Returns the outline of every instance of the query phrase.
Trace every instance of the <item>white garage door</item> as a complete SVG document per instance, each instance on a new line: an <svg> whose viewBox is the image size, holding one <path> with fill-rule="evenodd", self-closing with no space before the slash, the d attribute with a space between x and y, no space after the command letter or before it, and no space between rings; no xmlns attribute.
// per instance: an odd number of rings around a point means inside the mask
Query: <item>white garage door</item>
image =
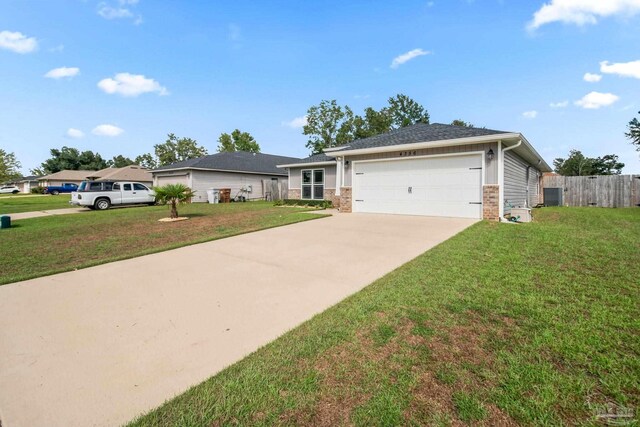
<svg viewBox="0 0 640 427"><path fill-rule="evenodd" d="M469 155L396 160L390 161L354 162L353 211L360 212L474 218L482 218L482 155Z"/></svg>
<svg viewBox="0 0 640 427"><path fill-rule="evenodd" d="M184 175L168 176L158 176L157 179L157 184L155 184L159 187L169 184L182 184L186 186L188 186L187 174Z"/></svg>

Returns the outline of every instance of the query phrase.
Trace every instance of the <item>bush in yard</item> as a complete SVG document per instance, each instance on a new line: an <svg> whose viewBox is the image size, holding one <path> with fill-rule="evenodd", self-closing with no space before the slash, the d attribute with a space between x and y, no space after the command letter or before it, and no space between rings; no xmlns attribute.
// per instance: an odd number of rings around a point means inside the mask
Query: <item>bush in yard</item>
<svg viewBox="0 0 640 427"><path fill-rule="evenodd" d="M170 218L174 219L178 217L177 205L189 201L196 193L190 188L182 184L168 184L161 187L155 187L154 190L156 197L156 202L163 205L170 204Z"/></svg>
<svg viewBox="0 0 640 427"><path fill-rule="evenodd" d="M277 200L274 202L274 206L290 206L313 207L317 207L323 209L333 208L332 202L328 200L313 200L291 199L284 199L282 200Z"/></svg>
<svg viewBox="0 0 640 427"><path fill-rule="evenodd" d="M44 187L34 187L29 191L33 194L44 194Z"/></svg>

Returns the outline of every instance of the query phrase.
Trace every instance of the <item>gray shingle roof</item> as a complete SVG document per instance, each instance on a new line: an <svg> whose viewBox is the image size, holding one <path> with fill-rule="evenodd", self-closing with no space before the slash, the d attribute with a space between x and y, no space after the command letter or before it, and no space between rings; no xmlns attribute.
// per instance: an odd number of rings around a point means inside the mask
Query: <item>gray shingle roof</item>
<svg viewBox="0 0 640 427"><path fill-rule="evenodd" d="M240 152L224 152L193 159L183 161L157 168L152 172L159 171L177 169L187 169L191 168L204 169L233 171L282 175L287 175L283 170L276 167L277 164L296 163L302 160L297 158L259 153Z"/></svg>
<svg viewBox="0 0 640 427"><path fill-rule="evenodd" d="M304 163L310 163L331 162L335 162L335 158L334 157L330 157L323 153L319 153L321 154L316 154L300 160L292 163L295 163L293 164Z"/></svg>
<svg viewBox="0 0 640 427"><path fill-rule="evenodd" d="M360 149L373 148L424 142L439 141L482 136L507 133L511 132L500 131L482 128L473 128L435 123L437 124L417 124L401 128L382 134L354 141L346 145L341 151L348 151Z"/></svg>

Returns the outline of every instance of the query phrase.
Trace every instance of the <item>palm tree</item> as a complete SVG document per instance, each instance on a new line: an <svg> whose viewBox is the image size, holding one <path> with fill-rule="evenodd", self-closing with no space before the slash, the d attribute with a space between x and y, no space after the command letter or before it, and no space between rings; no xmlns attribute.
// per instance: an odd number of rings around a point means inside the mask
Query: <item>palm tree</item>
<svg viewBox="0 0 640 427"><path fill-rule="evenodd" d="M170 203L170 219L178 218L177 204L184 203L194 197L195 193L192 189L182 184L168 184L161 187L153 188L156 196L156 201L160 204L165 204Z"/></svg>

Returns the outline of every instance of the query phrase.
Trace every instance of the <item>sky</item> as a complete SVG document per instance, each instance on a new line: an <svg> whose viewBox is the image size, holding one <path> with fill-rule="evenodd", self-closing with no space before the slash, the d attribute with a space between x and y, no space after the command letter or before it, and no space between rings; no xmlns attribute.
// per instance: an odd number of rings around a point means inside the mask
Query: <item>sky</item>
<svg viewBox="0 0 640 427"><path fill-rule="evenodd" d="M303 2L299 1L33 0L1 0L0 5L0 148L15 153L25 174L48 158L50 149L65 146L97 152L107 159L119 154L133 158L164 142L168 133L193 138L213 154L220 134L238 129L252 133L265 153L301 157L309 155L302 129L307 109L325 99L348 105L358 114L369 106L380 109L398 92L409 96L428 109L432 123L448 123L459 118L481 127L522 133L550 165L555 157L565 157L572 148L592 157L616 153L625 164L624 173L640 173L640 155L624 135L628 122L640 114L640 0L535 0L335 1Z"/></svg>

